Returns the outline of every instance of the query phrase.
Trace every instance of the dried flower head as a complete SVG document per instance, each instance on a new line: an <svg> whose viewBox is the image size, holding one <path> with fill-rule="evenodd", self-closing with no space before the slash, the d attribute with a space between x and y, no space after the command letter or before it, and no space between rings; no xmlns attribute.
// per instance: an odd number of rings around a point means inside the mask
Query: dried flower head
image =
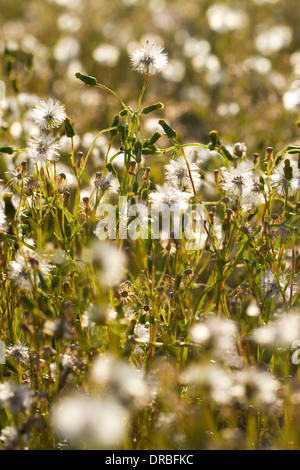
<svg viewBox="0 0 300 470"><path fill-rule="evenodd" d="M5 172L13 175L13 176L9 181L9 185L17 184L20 186L28 181L29 179L30 178L26 177L27 167L27 162L23 161L18 167L13 170Z"/></svg>
<svg viewBox="0 0 300 470"><path fill-rule="evenodd" d="M26 364L29 360L30 356L28 347L24 345L19 341L18 340L16 344L12 346L7 348L6 351L7 356L13 358L16 362L20 363L24 363Z"/></svg>
<svg viewBox="0 0 300 470"><path fill-rule="evenodd" d="M144 45L140 47L133 52L130 57L132 68L142 74L147 74L154 75L162 71L166 66L168 61L167 58L167 54L163 52L163 47L155 44L152 44L147 41Z"/></svg>
<svg viewBox="0 0 300 470"><path fill-rule="evenodd" d="M127 280L118 286L117 291L121 302L123 303L127 303L135 297L134 292L134 287L131 282Z"/></svg>
<svg viewBox="0 0 300 470"><path fill-rule="evenodd" d="M119 190L119 183L117 179L112 172L107 172L106 176L102 176L101 173L97 173L94 182L95 187L99 190L104 192L106 191L112 194L118 194Z"/></svg>

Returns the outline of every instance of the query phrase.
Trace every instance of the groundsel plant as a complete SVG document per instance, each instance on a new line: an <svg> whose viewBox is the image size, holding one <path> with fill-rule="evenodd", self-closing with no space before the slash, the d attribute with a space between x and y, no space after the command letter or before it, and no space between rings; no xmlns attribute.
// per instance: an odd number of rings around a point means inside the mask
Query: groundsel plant
<svg viewBox="0 0 300 470"><path fill-rule="evenodd" d="M136 106L128 105L118 93L92 76L77 72L78 85L109 94L115 100L107 128L94 130L90 139L81 139L70 111L56 97L44 98L32 104L29 115L31 124L25 137L10 144L1 135L0 242L0 340L6 345L5 364L0 365L0 443L4 449L221 449L260 449L299 448L300 438L297 422L300 416L299 361L300 326L299 293L300 268L299 251L299 163L300 147L296 142L281 149L259 147L251 157L245 142L223 143L217 130L210 131L206 143L188 142L163 118L168 115L162 102L148 103L147 89L167 65L167 54L161 46L148 42L130 54L128 62L141 76L140 92L136 95ZM151 115L157 128L151 133L145 124Z"/></svg>

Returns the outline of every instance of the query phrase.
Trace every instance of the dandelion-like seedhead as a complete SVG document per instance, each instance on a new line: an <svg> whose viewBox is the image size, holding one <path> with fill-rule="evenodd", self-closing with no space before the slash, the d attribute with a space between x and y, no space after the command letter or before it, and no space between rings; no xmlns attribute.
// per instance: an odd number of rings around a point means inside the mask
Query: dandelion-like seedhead
<svg viewBox="0 0 300 470"><path fill-rule="evenodd" d="M223 190L225 190L229 195L242 197L249 193L253 187L253 180L251 172L243 165L241 165L236 168L228 168L230 169L222 168L221 172L223 180L220 184Z"/></svg>
<svg viewBox="0 0 300 470"><path fill-rule="evenodd" d="M11 425L6 427L1 430L0 439L3 449L8 450L16 450L19 444L19 435L16 427L15 427ZM24 434L22 437L23 441L24 439Z"/></svg>
<svg viewBox="0 0 300 470"><path fill-rule="evenodd" d="M272 271L268 270L260 277L261 286L264 294L265 295L269 298L274 300L278 302L282 301L282 295L280 290L284 288L284 285L282 279L282 277L279 282L280 284L280 288L276 280L275 276Z"/></svg>
<svg viewBox="0 0 300 470"><path fill-rule="evenodd" d="M294 296L297 291L297 287L294 282L291 289L291 281L287 282L284 275L280 275L277 282L274 274L271 270L267 270L260 278L261 286L263 292L266 298L273 300L278 303L283 302L283 295L285 296L285 300L288 301Z"/></svg>
<svg viewBox="0 0 300 470"><path fill-rule="evenodd" d="M230 351L235 350L237 342L237 327L236 323L230 320L221 319L213 315L209 315L203 322L196 324L192 327L190 332L191 336L191 340L198 344L200 344L204 347L209 347L217 356L221 357Z"/></svg>
<svg viewBox="0 0 300 470"><path fill-rule="evenodd" d="M105 192L107 191L108 193L117 195L119 193L119 189L120 185L117 179L112 172L107 172L107 174L106 175L102 177L102 175L96 175L94 182L95 187L99 190Z"/></svg>
<svg viewBox="0 0 300 470"><path fill-rule="evenodd" d="M32 113L32 117L35 123L43 130L50 130L54 128L58 127L65 121L66 117L65 106L58 101L51 98L48 101L40 100L39 104L34 108Z"/></svg>
<svg viewBox="0 0 300 470"><path fill-rule="evenodd" d="M179 85L184 63L168 63L167 55L161 46L147 42L130 55L132 68L145 76L135 111L114 91L93 77L77 73L76 77L88 85L81 100L86 106L101 104L99 93L109 92L120 104L109 128L86 128L82 136L77 135L61 103L51 98L47 101L18 95L22 121L18 122L15 110L10 123L10 102L2 115L9 138L0 151L13 157L1 158L0 179L6 185L0 188L0 345L4 374L0 381L0 447L9 448L124 448L142 448L148 443L159 449L165 443L173 448L190 448L196 442L205 448L220 447L250 448L255 440L256 447L299 444L293 418L287 434L281 431L300 404L300 390L297 367L300 363L300 316L296 306L300 279L298 254L299 198L290 199L299 190L300 172L296 163L299 146L297 142L279 152L268 146L264 161L257 152L249 161L246 146L241 140L227 148L216 130L209 133L210 144L190 143L163 120L148 117L163 108L160 102L144 107L142 103L149 76L162 72L165 79ZM179 31L178 39L192 68L203 73L205 83L217 84L222 76L221 65L207 42L186 37ZM183 86L183 94L209 102L197 85ZM232 103L218 113L238 117L238 103ZM23 141L28 131L26 162L23 158ZM185 106L180 106L176 115L184 120ZM60 47L62 61L71 56ZM274 84L278 78L269 73L266 77ZM54 0L58 4L72 4L67 0ZM9 382L4 378L7 370L12 372ZM293 436L286 444L282 436ZM72 75L75 62L67 72ZM231 19L241 19L230 12Z"/></svg>
<svg viewBox="0 0 300 470"><path fill-rule="evenodd" d="M81 443L83 434L88 442L94 445L103 446L107 448L107 446L116 446L125 439L127 433L128 419L128 413L125 408L119 402L113 398L109 399L103 398L88 397L80 393L65 397L55 404L52 415L53 424L57 434L63 438L73 439L73 442Z"/></svg>
<svg viewBox="0 0 300 470"><path fill-rule="evenodd" d="M23 384L19 385L16 382L8 381L0 384L0 408L8 407L12 413L16 413L25 409L30 406L33 398L33 394L29 387Z"/></svg>
<svg viewBox="0 0 300 470"><path fill-rule="evenodd" d="M29 348L23 344L19 341L16 344L7 348L6 351L7 356L11 357L12 358L17 362L26 363L28 362L30 357Z"/></svg>
<svg viewBox="0 0 300 470"><path fill-rule="evenodd" d="M48 162L57 161L59 154L59 145L56 138L52 137L50 133L43 132L39 137L34 136L30 140L28 144L27 151L28 158L32 160L36 164L44 165Z"/></svg>
<svg viewBox="0 0 300 470"><path fill-rule="evenodd" d="M288 348L292 345L292 349L296 347L296 342L300 335L300 319L299 315L294 311L292 311L287 314L276 320L268 324L261 326L253 331L251 335L251 339L262 346L267 346L271 347L275 349L278 347L283 348Z"/></svg>
<svg viewBox="0 0 300 470"><path fill-rule="evenodd" d="M290 162L292 170L292 177L289 181L286 177L284 166L284 162L281 162L274 170L272 175L270 177L271 182L271 186L275 189L276 193L284 198L288 192L292 196L296 194L300 186L300 172L295 162Z"/></svg>
<svg viewBox="0 0 300 470"><path fill-rule="evenodd" d="M162 205L166 205L170 207L173 206L180 210L184 210L187 208L188 202L191 196L190 194L168 184L158 185L157 184L156 191L151 192L149 196L149 200L153 207L159 209Z"/></svg>
<svg viewBox="0 0 300 470"><path fill-rule="evenodd" d="M166 180L168 184L183 191L192 192L193 190L191 179L189 173L186 162L183 156L181 156L177 159L172 159L169 164L165 165L165 174ZM195 191L199 190L201 183L201 178L198 165L189 158L188 157L188 161L192 178L194 185Z"/></svg>
<svg viewBox="0 0 300 470"><path fill-rule="evenodd" d="M252 180L249 188L244 188L242 197L241 204L246 210L250 210L257 207L261 204L265 203L265 197L260 184L259 177L254 171L251 171L251 176ZM264 186L263 184L263 189L265 189Z"/></svg>
<svg viewBox="0 0 300 470"><path fill-rule="evenodd" d="M137 49L131 54L130 59L133 70L135 70L142 74L154 75L164 70L168 63L167 54L163 52L163 47L155 44L151 44L150 42L145 42L147 43Z"/></svg>
<svg viewBox="0 0 300 470"><path fill-rule="evenodd" d="M113 243L103 242L99 241L94 244L90 253L88 256L92 258L88 260L92 262L99 276L100 283L104 288L108 288L118 284L123 280L126 266L127 262L126 257L123 251L117 249Z"/></svg>
<svg viewBox="0 0 300 470"><path fill-rule="evenodd" d="M35 285L39 285L40 282L39 273L44 277L48 277L53 267L49 262L47 256L37 253L32 250L28 248L24 248L18 251L14 260L10 262L9 271L9 276L12 281L16 283L19 287L30 291Z"/></svg>

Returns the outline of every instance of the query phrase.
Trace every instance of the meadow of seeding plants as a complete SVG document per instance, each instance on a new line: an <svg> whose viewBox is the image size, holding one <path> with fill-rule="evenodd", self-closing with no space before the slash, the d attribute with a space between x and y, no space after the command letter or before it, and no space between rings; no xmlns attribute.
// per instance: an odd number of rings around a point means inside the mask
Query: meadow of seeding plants
<svg viewBox="0 0 300 470"><path fill-rule="evenodd" d="M300 450L300 258L299 247L300 223L300 41L298 0L113 0L25 0L1 0L0 30L0 450L63 450L67 449L131 450Z"/></svg>

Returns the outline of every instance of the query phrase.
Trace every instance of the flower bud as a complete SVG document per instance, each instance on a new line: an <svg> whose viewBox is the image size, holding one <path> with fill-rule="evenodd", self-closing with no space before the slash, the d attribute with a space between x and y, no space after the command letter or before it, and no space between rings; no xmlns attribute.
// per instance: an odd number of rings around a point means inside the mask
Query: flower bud
<svg viewBox="0 0 300 470"><path fill-rule="evenodd" d="M288 181L292 180L293 176L293 169L290 164L290 160L288 159L286 159L284 163L284 171L285 179Z"/></svg>
<svg viewBox="0 0 300 470"><path fill-rule="evenodd" d="M214 147L219 147L221 144L218 134L218 132L217 130L213 130L209 132L209 136L211 140L211 145L210 143L209 148L210 150L214 150L216 148Z"/></svg>
<svg viewBox="0 0 300 470"><path fill-rule="evenodd" d="M71 122L69 118L67 117L65 120L65 133L67 137L72 138L76 135L75 131Z"/></svg>
<svg viewBox="0 0 300 470"><path fill-rule="evenodd" d="M161 133L158 131L157 130L149 140L150 145L152 145L156 143L159 139L161 137Z"/></svg>
<svg viewBox="0 0 300 470"><path fill-rule="evenodd" d="M98 83L96 78L94 77L82 74L80 72L76 72L78 73L75 73L75 77L79 79L89 86L94 87L92 86L97 86Z"/></svg>
<svg viewBox="0 0 300 470"><path fill-rule="evenodd" d="M177 135L176 131L167 124L166 121L162 120L159 120L159 124L161 125L165 132L167 136L171 139L175 139L177 136Z"/></svg>
<svg viewBox="0 0 300 470"><path fill-rule="evenodd" d="M146 107L141 111L141 114L145 114L144 115L148 114L153 111L157 109L161 109L165 106L160 102L157 103Z"/></svg>

